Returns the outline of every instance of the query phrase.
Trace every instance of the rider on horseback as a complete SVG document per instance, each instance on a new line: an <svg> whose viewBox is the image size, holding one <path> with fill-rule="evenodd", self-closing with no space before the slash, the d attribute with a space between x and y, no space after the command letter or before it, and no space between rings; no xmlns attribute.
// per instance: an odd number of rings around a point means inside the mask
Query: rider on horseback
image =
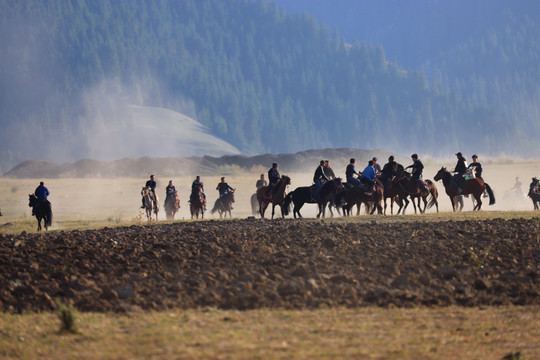
<svg viewBox="0 0 540 360"><path fill-rule="evenodd" d="M173 199L176 195L176 190L172 180L170 180L167 187L166 188L166 202L169 198Z"/></svg>
<svg viewBox="0 0 540 360"><path fill-rule="evenodd" d="M383 169L381 171L380 180L384 183L390 180L397 174L398 168L398 163L394 161L394 156L391 155L388 159L388 163L384 165Z"/></svg>
<svg viewBox="0 0 540 360"><path fill-rule="evenodd" d="M201 180L200 176L196 176L196 178L193 182L192 185L190 201L193 202L194 198L200 194L203 197L204 201L204 210L206 210L206 196L204 192L204 186L202 181Z"/></svg>
<svg viewBox="0 0 540 360"><path fill-rule="evenodd" d="M412 161L413 159L413 164L406 167L405 169L410 168L412 169L412 179L417 186L421 189L421 192L428 192L428 191L422 178L422 174L424 167L422 163L419 159L417 154L416 153L411 155Z"/></svg>
<svg viewBox="0 0 540 360"><path fill-rule="evenodd" d="M330 160L325 160L324 169L324 173L326 174L327 178L331 180L336 178L335 175L335 174L330 166L329 161Z"/></svg>
<svg viewBox="0 0 540 360"><path fill-rule="evenodd" d="M265 179L265 175L263 174L261 174L259 180L257 180L256 185L257 190L264 186L267 186L268 183L267 182Z"/></svg>
<svg viewBox="0 0 540 360"><path fill-rule="evenodd" d="M225 181L225 177L221 177L221 182L219 183L218 184L216 188L219 192L220 197L224 196L225 195L230 191L234 191L234 189L228 185Z"/></svg>
<svg viewBox="0 0 540 360"><path fill-rule="evenodd" d="M368 192L372 192L371 191L374 187L374 180L376 176L376 171L373 165L374 164L373 160L369 160L368 165L362 172L361 175L360 179L365 183L367 183L368 187Z"/></svg>
<svg viewBox="0 0 540 360"><path fill-rule="evenodd" d="M157 184L155 180L155 176L151 174L150 178L151 179L147 181L145 185L145 188L150 188L151 192L152 191L154 198L155 199L157 199L155 192L155 187L156 189ZM141 208L145 208L145 201L143 196L142 200L142 204Z"/></svg>
<svg viewBox="0 0 540 360"><path fill-rule="evenodd" d="M346 168L346 181L354 187L358 187L362 185L361 181L357 178L354 177L354 175L360 176L360 174L356 172L355 167L355 160L356 159L352 158L350 159L350 163Z"/></svg>
<svg viewBox="0 0 540 360"><path fill-rule="evenodd" d="M472 155L473 162L468 166L468 168L473 170L476 178L479 178L483 180L481 176L482 174L482 170L483 170L480 162L477 161L478 157L475 153L474 155Z"/></svg>
<svg viewBox="0 0 540 360"><path fill-rule="evenodd" d="M372 159L373 163L373 166L375 170L376 176L380 176L382 170L381 169L380 165L377 163L378 161L377 157L373 157Z"/></svg>
<svg viewBox="0 0 540 360"><path fill-rule="evenodd" d="M50 194L49 190L44 186L44 182L42 180L39 185L35 190L34 194L38 199L41 202L47 204L51 204L50 203L47 199L47 198ZM35 215L32 209L32 216L34 216Z"/></svg>
<svg viewBox="0 0 540 360"><path fill-rule="evenodd" d="M281 176L279 173L278 168L278 164L273 162L271 170L270 168L268 172L269 184L268 189L266 193L266 198L271 198L271 193L273 189L277 183L281 178Z"/></svg>
<svg viewBox="0 0 540 360"><path fill-rule="evenodd" d="M461 152L459 152L455 154L458 160L458 161L454 170L455 175L454 175L453 179L456 185L459 194L463 193L462 192L462 189L465 182L465 180L464 176L467 172L467 165L466 160L463 156Z"/></svg>
<svg viewBox="0 0 540 360"><path fill-rule="evenodd" d="M315 191L313 195L314 199L317 200L319 192L323 184L323 180L325 182L329 181L329 180L324 171L325 164L325 160L321 160L319 165L315 171L313 181L315 185Z"/></svg>

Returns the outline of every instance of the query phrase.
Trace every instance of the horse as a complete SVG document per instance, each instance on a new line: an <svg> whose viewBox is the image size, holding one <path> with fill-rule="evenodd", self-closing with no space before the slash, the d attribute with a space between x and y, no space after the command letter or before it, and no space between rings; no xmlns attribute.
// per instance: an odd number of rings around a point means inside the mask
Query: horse
<svg viewBox="0 0 540 360"><path fill-rule="evenodd" d="M33 208L33 212L38 222L38 226L37 231L42 231L41 220L43 219L45 230L48 230L48 228L52 223L52 210L51 205L49 201L44 199L39 199L33 194L29 194L29 202L28 206Z"/></svg>
<svg viewBox="0 0 540 360"><path fill-rule="evenodd" d="M534 178L533 177L530 187L528 195L531 199L533 203L534 210L540 210L539 203L540 205L540 183L538 179Z"/></svg>
<svg viewBox="0 0 540 360"><path fill-rule="evenodd" d="M379 179L374 179L375 190L371 192L366 192L365 188L356 186L352 187L350 185L346 186L346 190L340 193L336 198L336 203L345 200L345 204L343 207L344 216L350 216L350 209L355 205L357 205L357 216L359 213L361 203L366 206L366 211L372 215L377 208L379 214L383 214L382 201L384 198L384 187Z"/></svg>
<svg viewBox="0 0 540 360"><path fill-rule="evenodd" d="M435 205L438 213L438 191L436 185L431 180L427 179L424 182L427 191L423 191L418 185L416 179L412 178L412 176L408 171L403 171L398 178L398 185L402 190L402 197L404 200L408 196L410 196L414 209L416 215L417 211L417 204L418 204L418 209L420 213L425 213L425 209L429 209ZM409 203L407 200L405 206L403 209L404 214ZM424 204L423 209L421 206L420 199L422 199ZM417 201L416 205L415 198ZM428 203L429 196L430 198Z"/></svg>
<svg viewBox="0 0 540 360"><path fill-rule="evenodd" d="M328 204L333 202L337 193L344 188L340 178L335 178L325 183L321 188L318 195L318 200L314 199L312 195L314 185L310 186L302 187L297 188L286 196L284 206L289 208L292 202L294 204L293 211L294 218L301 217L300 210L305 203L318 204L318 210L317 219L322 215L323 219L325 216L325 209ZM334 216L330 205L329 208L332 218Z"/></svg>
<svg viewBox="0 0 540 360"><path fill-rule="evenodd" d="M180 200L178 196L177 191L175 191L173 195L170 195L166 197L164 204L165 211L167 220L174 220L174 217L176 213L180 207Z"/></svg>
<svg viewBox="0 0 540 360"><path fill-rule="evenodd" d="M190 204L191 219L195 218L194 217L198 219L200 214L202 220L203 217L204 219L204 214L205 200L201 190L199 189L198 193L192 193L189 200Z"/></svg>
<svg viewBox="0 0 540 360"><path fill-rule="evenodd" d="M282 219L288 214L288 208L284 206L284 201L285 197L286 187L291 184L291 179L287 176L284 175L274 186L274 187L271 191L271 196L269 199L266 195L267 189L268 191L268 186L263 186L257 190L257 198L259 205L259 213L262 219L264 218L264 214L269 204L272 203L272 220L275 212L275 206L279 205L281 208Z"/></svg>
<svg viewBox="0 0 540 360"><path fill-rule="evenodd" d="M399 215L403 207L403 202L405 202L407 206L409 202L406 195L396 181L390 181L384 185L384 209L383 213L386 215L387 204L386 199L390 198L391 215L393 215L393 206L395 202L399 207L397 214Z"/></svg>
<svg viewBox="0 0 540 360"><path fill-rule="evenodd" d="M226 217L228 211L229 217L232 218L231 212L232 208L232 203L236 202L235 201L234 196L234 191L230 191L223 195L217 199L213 208L211 211L212 215L213 214L217 211L219 213L220 217Z"/></svg>
<svg viewBox="0 0 540 360"><path fill-rule="evenodd" d="M156 221L158 220L158 211L159 213L158 198L156 194L152 191L150 187L143 187L141 193L143 197L145 210L148 221L152 220L152 211L153 211L155 215Z"/></svg>
<svg viewBox="0 0 540 360"><path fill-rule="evenodd" d="M467 195L472 194L477 203L473 209L474 210L481 210L482 202L482 195L484 191L487 191L489 198L489 205L495 204L495 197L491 187L480 178L469 179L464 182L462 194L459 194L452 181L452 174L443 166L437 173L433 179L436 181L442 180L446 193L449 197L452 205L453 211L456 211L456 196L461 195Z"/></svg>
<svg viewBox="0 0 540 360"><path fill-rule="evenodd" d="M257 198L257 193L255 193L251 196L250 200L252 212L253 216L257 216L259 213L259 204Z"/></svg>

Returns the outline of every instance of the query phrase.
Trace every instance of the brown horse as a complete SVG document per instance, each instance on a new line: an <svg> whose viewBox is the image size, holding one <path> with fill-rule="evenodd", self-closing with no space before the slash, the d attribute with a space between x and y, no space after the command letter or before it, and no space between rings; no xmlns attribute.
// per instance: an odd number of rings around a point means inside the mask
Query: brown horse
<svg viewBox="0 0 540 360"><path fill-rule="evenodd" d="M219 213L220 217L226 217L228 211L229 217L232 218L231 212L232 208L232 203L236 202L235 201L234 196L234 191L230 191L217 199L213 208L211 211L212 215L213 214L217 211Z"/></svg>
<svg viewBox="0 0 540 360"><path fill-rule="evenodd" d="M359 213L360 205L364 204L366 208L366 212L373 214L377 208L379 214L383 214L382 202L384 198L384 187L378 178L374 180L375 187L375 191L370 192L366 192L365 188L359 187L347 187L345 191L340 194L346 204L343 208L344 216L350 216L350 210L355 204L357 207L357 216ZM339 197L337 203L340 200Z"/></svg>
<svg viewBox="0 0 540 360"><path fill-rule="evenodd" d="M158 211L159 213L158 198L156 194L152 191L150 187L143 187L141 193L143 197L144 205L145 210L148 221L152 220L152 211L154 212L156 222L158 219Z"/></svg>
<svg viewBox="0 0 540 360"><path fill-rule="evenodd" d="M190 205L191 219L195 218L194 217L198 219L200 214L202 220L204 217L205 200L201 190L199 189L198 193L192 193L189 201Z"/></svg>
<svg viewBox="0 0 540 360"><path fill-rule="evenodd" d="M466 195L472 194L477 203L473 209L474 210L480 210L482 205L482 195L484 190L488 193L490 201L489 205L495 204L495 199L494 194L490 186L481 179L479 178L470 179L466 180L463 186L463 190L461 194L458 193L458 191L452 183L452 174L443 166L437 173L433 179L436 181L442 180L447 194L451 201L453 211L456 211L456 198L458 195Z"/></svg>
<svg viewBox="0 0 540 360"><path fill-rule="evenodd" d="M438 213L438 191L436 186L432 181L428 179L424 181L426 190L422 190L418 185L418 180L414 179L410 173L403 171L398 178L398 184L402 191L402 197L404 200L408 196L410 196L414 209L416 215L417 211L417 205L420 213L425 213L425 210L430 208L435 205ZM409 202L407 200L403 212L404 214ZM421 206L420 199L423 200L424 207ZM416 199L417 203L414 203Z"/></svg>
<svg viewBox="0 0 540 360"><path fill-rule="evenodd" d="M266 193L268 189L268 186L263 186L257 190L257 198L259 205L259 213L262 219L264 218L264 214L269 204L272 203L272 220L275 213L275 206L279 205L281 209L282 219L288 214L288 207L284 206L284 202L286 191L287 186L291 184L291 179L287 176L284 175L274 186L274 187L271 191L271 199L267 198Z"/></svg>
<svg viewBox="0 0 540 360"><path fill-rule="evenodd" d="M167 220L174 220L174 217L176 213L180 207L180 200L178 196L177 191L175 191L173 196L167 196L167 197L164 204L165 211Z"/></svg>

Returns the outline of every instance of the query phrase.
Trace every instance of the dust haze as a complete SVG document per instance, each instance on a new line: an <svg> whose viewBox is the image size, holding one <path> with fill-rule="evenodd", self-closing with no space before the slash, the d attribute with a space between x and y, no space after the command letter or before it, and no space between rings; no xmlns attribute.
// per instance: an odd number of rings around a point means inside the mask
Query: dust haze
<svg viewBox="0 0 540 360"><path fill-rule="evenodd" d="M119 224L127 224L145 220L140 209L141 201L140 191L148 178L105 178L101 179L43 179L51 192L50 200L53 205L54 218L53 229L61 229L70 222L90 223L98 221L108 223L112 226ZM483 205L483 211L532 211L532 201L526 196L532 177L540 177L540 160L524 160L518 161L505 158L481 159L484 168L483 177L495 191L496 205L489 206L486 198ZM262 167L234 174L218 173L208 176L202 175L208 202L205 219L219 219L217 212L214 216L209 213L219 195L216 188L221 176L225 176L229 185L236 189L233 217L244 218L252 215L250 199L256 190L255 184L262 172L266 175L267 168ZM31 210L28 206L28 194L33 192L40 180L34 179L16 179L0 178L0 207L4 216L0 220L0 225L22 219L30 219ZM160 207L159 220L165 220L163 205L167 183L172 180L178 191L181 203L181 207L174 220L185 220L190 219L188 203L192 182L197 174L188 174L173 177L155 172L157 183L157 193L160 198ZM313 172L296 172L294 168L290 169L280 167L280 174L291 176L292 182L288 189L288 193L298 187L312 185ZM440 161L424 157L424 179L431 179L442 166L452 169L455 165L454 160ZM439 208L441 212L451 212L451 204L440 181L435 183L439 192ZM345 178L345 168L347 164L329 159L336 176ZM303 217L315 217L317 210L317 204L305 204L301 211ZM464 198L464 211L471 211L473 207L471 198ZM362 170L369 159L357 159L357 170ZM518 176L523 191L514 188ZM411 203L405 215L415 214ZM399 160L404 166L411 165L407 160ZM281 215L279 207L276 207L276 218ZM271 207L267 210L266 217L271 217ZM362 206L361 216L366 216L364 210ZM430 213L436 212L433 208L426 211ZM152 169L148 169L148 176L152 173ZM314 171L318 164L313 164Z"/></svg>

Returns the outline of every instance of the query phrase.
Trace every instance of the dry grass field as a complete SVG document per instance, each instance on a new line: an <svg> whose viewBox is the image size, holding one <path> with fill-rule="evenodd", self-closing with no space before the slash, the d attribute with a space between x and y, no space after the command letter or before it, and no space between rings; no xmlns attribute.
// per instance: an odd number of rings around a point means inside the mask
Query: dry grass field
<svg viewBox="0 0 540 360"><path fill-rule="evenodd" d="M0 314L0 358L13 359L147 359L199 359L286 359L339 358L396 359L540 359L540 309L536 306L471 307L361 308L326 308L303 310L262 309L245 311L221 310L213 307L188 310L133 312L126 315L74 312L78 330L75 334L59 332L60 322L55 313ZM54 216L52 231L138 225L145 223L140 211L140 190L146 179L116 178L104 179L43 179L50 190ZM519 176L526 193L531 177L540 175L540 161L516 162L504 160L484 162L484 178L495 191L497 203L493 206L484 205L484 212L472 213L471 199L465 199L465 212L453 214L441 183L437 182L441 213L435 214L433 209L423 215L413 215L413 209L409 208L406 216L362 216L352 219L333 219L337 222L390 223L504 218L538 218L539 214L532 211L531 199L508 196L508 190L513 186L515 177ZM35 233L36 223L28 206L28 194L33 192L40 179L0 179L0 234ZM227 182L237 190L233 216L243 218L251 215L249 199L254 192L259 173L238 173L227 177ZM188 221L190 217L187 205L191 182L196 174L173 179L181 199L181 208L175 219ZM291 169L279 169L292 178L291 190L311 183L312 174L298 174ZM203 177L210 209L218 194L215 189L221 175ZM425 178L431 179L441 166L453 167L454 160L446 164L425 162ZM169 179L155 173L158 183L158 195L163 196ZM315 216L315 205L308 205L302 210L305 217ZM338 176L344 173L345 164L331 164ZM160 220L166 218L162 210Z"/></svg>

